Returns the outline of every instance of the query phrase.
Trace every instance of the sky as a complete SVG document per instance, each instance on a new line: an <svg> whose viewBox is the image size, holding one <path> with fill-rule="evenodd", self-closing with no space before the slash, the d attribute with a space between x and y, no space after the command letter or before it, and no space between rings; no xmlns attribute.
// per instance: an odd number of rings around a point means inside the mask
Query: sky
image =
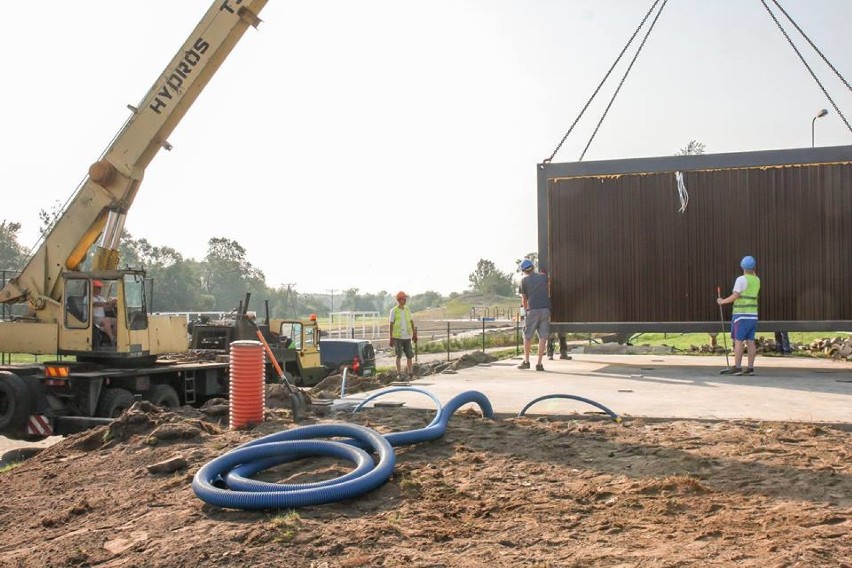
<svg viewBox="0 0 852 568"><path fill-rule="evenodd" d="M247 32L168 140L174 150L160 152L150 165L125 225L132 235L201 261L211 237L237 240L272 287L291 285L299 293L406 291L462 292L480 259L492 260L500 271L515 273L516 261L537 248L536 165L551 155L651 5L651 0L434 0L427 3L395 0L270 1L260 14L262 25ZM0 185L3 197L0 219L21 223L20 244L31 247L38 239L39 213L67 200L129 115L126 104L138 104L211 4L206 0L88 0L84 2L46 0L27 5L26 14L0 34L4 86L0 91ZM852 145L852 133L807 71L758 0L669 0L583 161L672 155L695 139L713 153L809 147L813 131L816 146ZM847 0L780 0L787 11L847 81L852 81L852 3ZM552 161L577 162L632 55L631 49ZM779 17L840 110L852 122L852 95L783 17ZM822 107L830 114L811 123Z"/></svg>

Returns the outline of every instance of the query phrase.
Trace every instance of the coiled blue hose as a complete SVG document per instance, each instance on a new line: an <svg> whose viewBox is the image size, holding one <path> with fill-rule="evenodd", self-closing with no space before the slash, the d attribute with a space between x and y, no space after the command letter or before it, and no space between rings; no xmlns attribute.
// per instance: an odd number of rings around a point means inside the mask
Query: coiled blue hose
<svg viewBox="0 0 852 568"><path fill-rule="evenodd" d="M339 501L367 492L385 483L392 473L395 462L395 455L389 442L377 432L362 426L344 423L305 426L264 437L239 447L205 464L193 477L192 487L197 497L206 502L220 507L247 510L294 508ZM229 490L223 478L232 468L258 460L265 460L262 467L254 472L288 460L283 454L289 454L292 460L298 455L329 455L349 459L359 465L358 461L363 450L350 446L353 453L346 453L341 448L344 444L310 438L323 437L348 437L367 444L380 458L375 466L357 477L343 480L335 479L334 483L321 487L297 487L272 492L265 486L241 490ZM284 438L298 436L299 440L277 441Z"/></svg>
<svg viewBox="0 0 852 568"><path fill-rule="evenodd" d="M423 429L383 435L366 427L347 423L304 426L266 436L242 445L204 465L195 475L192 482L193 491L203 501L220 507L247 510L295 508L344 500L363 494L384 484L393 472L395 455L391 446L409 444L436 439L445 432L449 419L456 410L468 403L477 403L485 417L493 417L493 409L485 395L477 391L466 391L454 397L438 410L437 420ZM322 482L306 484L274 484L249 480L248 476L278 464L313 455L325 455L349 460L355 464L354 470L340 477ZM362 447L378 455L378 462L373 468L369 457ZM327 440L313 440L320 437L335 437L351 439L344 443Z"/></svg>
<svg viewBox="0 0 852 568"><path fill-rule="evenodd" d="M543 396L537 398L525 405L519 413L517 417L522 417L529 408L538 402L549 399L557 398L578 400L594 406L604 411L612 418L614 422L618 423L622 422L622 418L605 406L595 401L575 395L565 394L552 394Z"/></svg>

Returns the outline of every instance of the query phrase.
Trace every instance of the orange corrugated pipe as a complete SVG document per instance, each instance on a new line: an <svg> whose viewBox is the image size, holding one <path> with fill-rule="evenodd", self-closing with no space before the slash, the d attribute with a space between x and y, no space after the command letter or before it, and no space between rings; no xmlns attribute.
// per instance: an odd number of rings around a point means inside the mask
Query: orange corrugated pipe
<svg viewBox="0 0 852 568"><path fill-rule="evenodd" d="M254 424L263 422L265 396L265 371L263 346L260 342L252 340L243 340L231 343L230 350L230 364L229 407L230 411L229 428L235 429Z"/></svg>

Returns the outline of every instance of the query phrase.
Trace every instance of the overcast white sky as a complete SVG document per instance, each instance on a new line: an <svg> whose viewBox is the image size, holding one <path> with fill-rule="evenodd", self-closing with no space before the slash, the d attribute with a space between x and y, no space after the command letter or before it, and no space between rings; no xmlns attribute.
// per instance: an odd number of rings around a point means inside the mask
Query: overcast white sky
<svg viewBox="0 0 852 568"><path fill-rule="evenodd" d="M302 294L357 287L363 292L404 289L410 293L463 291L479 258L493 260L502 271L514 271L516 260L537 247L535 165L550 155L651 4L651 0L368 0L270 1L261 14L264 24L244 37L169 139L175 149L155 156L128 219L127 230L157 245L172 246L188 257L202 259L211 236L238 240L272 287L292 282ZM8 21L0 37L4 82L0 95L0 185L3 197L0 219L21 222L21 243L29 247L38 240L38 211L66 200L128 116L127 104L137 104L211 4L206 0L42 0ZM852 135L769 17L759 0L670 0L585 160L672 155L693 139L704 142L708 153L806 147L811 144L811 118L823 107L831 113L814 124L817 146L852 145ZM852 81L852 3L848 0L780 0L782 4L846 79ZM556 157L555 162L576 162L625 67L621 65ZM786 24L840 109L852 122L852 94Z"/></svg>

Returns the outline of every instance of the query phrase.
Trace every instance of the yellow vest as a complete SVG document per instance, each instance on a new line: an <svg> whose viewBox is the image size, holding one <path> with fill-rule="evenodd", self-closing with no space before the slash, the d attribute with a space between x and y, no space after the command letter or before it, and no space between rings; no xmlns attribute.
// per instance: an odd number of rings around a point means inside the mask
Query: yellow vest
<svg viewBox="0 0 852 568"><path fill-rule="evenodd" d="M760 289L760 280L756 275L750 274L746 274L747 287L734 302L732 312L735 314L758 314L758 297Z"/></svg>
<svg viewBox="0 0 852 568"><path fill-rule="evenodd" d="M403 309L398 306L395 306L392 311L393 313L394 319L392 324L391 337L400 338L402 330L402 319L404 316L408 329L409 337L411 337L413 333L413 324L410 311L407 305Z"/></svg>

